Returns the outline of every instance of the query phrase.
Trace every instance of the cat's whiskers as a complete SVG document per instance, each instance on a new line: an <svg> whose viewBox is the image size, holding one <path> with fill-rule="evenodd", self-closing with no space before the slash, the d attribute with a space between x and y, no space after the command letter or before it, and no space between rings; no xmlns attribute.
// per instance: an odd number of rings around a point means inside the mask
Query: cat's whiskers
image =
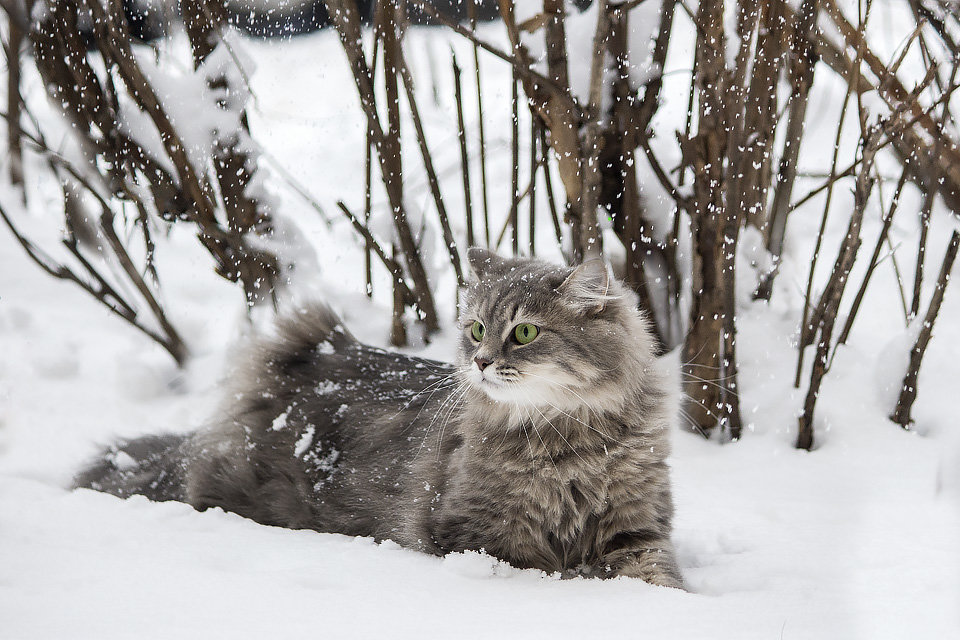
<svg viewBox="0 0 960 640"><path fill-rule="evenodd" d="M444 399L440 406L449 398L449 394L456 393L459 382L455 382L444 386L434 389L421 405L416 415L401 429L401 433L405 433L414 428L423 412L429 404L432 397L439 391L449 391L449 393ZM399 412L390 417L391 420L399 416L401 412Z"/></svg>
<svg viewBox="0 0 960 640"><path fill-rule="evenodd" d="M707 344L706 341L700 348L697 353L692 356L689 360L685 362L681 362L681 367L698 366L708 368L717 368L710 365L695 363L694 361L703 351L706 348Z"/></svg>
<svg viewBox="0 0 960 640"><path fill-rule="evenodd" d="M467 382L461 381L455 389L447 396L434 413L428 426L428 430L432 430L438 420L442 421L446 411L452 408L461 395L465 392L469 385Z"/></svg>
<svg viewBox="0 0 960 640"><path fill-rule="evenodd" d="M683 375L699 382L705 384L711 385L732 395L735 397L739 398L738 394L730 389L717 383L716 381L712 380L708 380L689 373L684 373ZM717 380L724 380L722 378Z"/></svg>
<svg viewBox="0 0 960 640"><path fill-rule="evenodd" d="M413 395L394 415L390 416L391 420L399 415L405 410L421 395L432 389L435 389L431 395L440 389L445 388L443 384L456 376L459 372L457 369L447 375L435 381Z"/></svg>
<svg viewBox="0 0 960 640"><path fill-rule="evenodd" d="M427 426L424 430L424 434L416 455L414 457L415 460L422 451L437 419L439 418L443 410L457 395L463 389L468 388L468 383L463 380L459 380L456 387L441 403L437 408ZM439 447L439 439L438 444Z"/></svg>
<svg viewBox="0 0 960 640"><path fill-rule="evenodd" d="M529 452L531 456L531 460L534 464L534 467L532 469L532 474L535 480L536 474L536 468L535 470L536 459L528 433L525 426L521 420L520 425L522 432L526 438Z"/></svg>
<svg viewBox="0 0 960 640"><path fill-rule="evenodd" d="M684 375L694 375L684 370L692 367L708 369L711 372L715 372L719 374L723 372L723 367L700 363L691 361L685 362L681 362L681 373ZM720 375L719 377L711 379L711 381L718 382L734 377L733 373L726 375Z"/></svg>
<svg viewBox="0 0 960 640"><path fill-rule="evenodd" d="M705 379L697 377L699 379L704 381L715 382L723 382L732 378L735 377L734 374L729 374L731 375L716 377L718 378ZM692 374L684 372L683 371L682 375L694 377L695 374Z"/></svg>
<svg viewBox="0 0 960 640"><path fill-rule="evenodd" d="M453 386L453 390L447 395L436 409L426 430L429 432L432 428L436 420L444 408L460 390L464 388L467 384L467 382L463 380L458 380Z"/></svg>
<svg viewBox="0 0 960 640"><path fill-rule="evenodd" d="M530 424L541 443L544 449L544 452L550 461L555 470L558 480L561 480L561 475L550 451L538 430L532 416L528 410L527 415L527 419L529 420Z"/></svg>
<svg viewBox="0 0 960 640"><path fill-rule="evenodd" d="M456 387L460 384L464 383L460 380L455 379L452 383L436 387L424 401L417 414L407 427L407 429L411 428L417 421L432 397L439 391L454 388L451 394L456 392ZM457 376L461 371L455 370L443 379L444 381ZM390 419L394 418L409 406L416 398L416 395L406 405ZM431 387L439 383L435 383L426 388L417 395L421 394Z"/></svg>
<svg viewBox="0 0 960 640"><path fill-rule="evenodd" d="M432 373L437 374L441 374L450 370L450 365L446 363L438 363L427 360L422 360L418 358L417 361L417 366L426 369Z"/></svg>
<svg viewBox="0 0 960 640"><path fill-rule="evenodd" d="M707 438L709 437L707 433L691 418L693 417L681 407L679 410L680 415L684 418L688 425L698 432L702 437Z"/></svg>
<svg viewBox="0 0 960 640"><path fill-rule="evenodd" d="M681 391L681 395L704 411L713 418L718 426L723 422L720 416L711 411L709 407L697 402L687 394ZM704 438L709 438L709 436L692 418L688 413L684 411L684 417L686 417L691 426L693 426Z"/></svg>
<svg viewBox="0 0 960 640"><path fill-rule="evenodd" d="M409 425L403 430L405 431L413 427L417 422L420 416L429 404L429 402L433 395L439 391L444 391L451 390L450 395L456 392L462 383L460 382L455 382L445 386L435 389L427 398L423 403L415 417L411 420ZM447 397L443 400L446 401Z"/></svg>
<svg viewBox="0 0 960 640"><path fill-rule="evenodd" d="M705 343L692 358L685 362L680 363L682 375L690 377L702 382L722 382L728 379L735 377L735 374L722 375L716 378L708 380L701 378L685 369L694 367L707 369L713 372L721 373L724 367L715 366L703 363L693 362L702 352L706 345Z"/></svg>
<svg viewBox="0 0 960 640"><path fill-rule="evenodd" d="M698 363L691 360L687 362L681 362L681 366L688 367L694 367L703 368L719 372L723 368L719 366L710 365L705 363Z"/></svg>
<svg viewBox="0 0 960 640"><path fill-rule="evenodd" d="M712 412L709 407L697 401L687 393L681 390L681 396L691 403L696 405L700 408L707 412L708 414L719 422L720 422L720 416Z"/></svg>
<svg viewBox="0 0 960 640"><path fill-rule="evenodd" d="M572 445L557 427L553 423L537 406L532 407L537 411L557 434L566 444L571 451L586 465L586 461Z"/></svg>
<svg viewBox="0 0 960 640"><path fill-rule="evenodd" d="M604 433L592 426L584 422L575 416L571 415L548 402L546 403L560 413L572 419L603 437L604 437L621 446L626 446L625 444L608 434Z"/></svg>
<svg viewBox="0 0 960 640"><path fill-rule="evenodd" d="M503 429L503 436L501 439L501 441L498 446L498 449L502 449L502 448L506 441L508 435L510 434L511 430L509 429Z"/></svg>
<svg viewBox="0 0 960 640"><path fill-rule="evenodd" d="M447 414L446 422L441 429L441 440L442 438L442 434L446 427L452 419L459 416L461 408L467 403L467 396L470 390L468 387L461 394Z"/></svg>
<svg viewBox="0 0 960 640"><path fill-rule="evenodd" d="M439 433L437 447L437 459L440 460L442 445L442 441L445 430L455 412L462 404L462 403L470 389L470 385L464 385L464 389L459 394L454 402L449 407L443 420Z"/></svg>
<svg viewBox="0 0 960 640"><path fill-rule="evenodd" d="M716 383L722 382L732 377L732 374L708 380L695 375L685 369L692 367L704 368L711 371L722 372L721 367L693 362L700 354L706 346L706 343L701 348L689 361L681 363L681 375L705 384L712 384L716 387L739 398L737 393ZM692 418L691 414L683 409L683 405L681 401L679 409L682 416L687 422L692 427L704 438L709 438L709 434ZM681 397L696 404L716 421L718 425L722 422L720 417L708 407L695 401L689 394L683 392L681 387Z"/></svg>

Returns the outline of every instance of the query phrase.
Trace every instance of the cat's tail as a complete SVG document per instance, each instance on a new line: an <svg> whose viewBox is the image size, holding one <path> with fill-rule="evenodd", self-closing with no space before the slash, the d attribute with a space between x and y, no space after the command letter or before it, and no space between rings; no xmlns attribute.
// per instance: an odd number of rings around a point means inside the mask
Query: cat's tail
<svg viewBox="0 0 960 640"><path fill-rule="evenodd" d="M185 450L189 435L149 435L132 440L121 441L107 449L95 462L77 475L74 481L74 488L89 488L125 498L136 494L143 495L154 501L184 500Z"/></svg>

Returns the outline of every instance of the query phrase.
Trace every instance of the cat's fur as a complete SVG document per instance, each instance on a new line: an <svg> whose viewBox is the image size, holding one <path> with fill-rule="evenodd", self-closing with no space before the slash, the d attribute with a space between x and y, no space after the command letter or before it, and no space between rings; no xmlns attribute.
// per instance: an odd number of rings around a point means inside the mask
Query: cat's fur
<svg viewBox="0 0 960 640"><path fill-rule="evenodd" d="M657 369L651 339L632 292L609 277L599 262L572 269L532 260L503 258L475 248L469 255L475 275L461 312L459 362L456 367L372 348L356 341L324 307L303 310L281 322L276 337L258 342L234 376L219 420L193 435L152 437L121 444L78 478L77 484L125 496L138 493L155 500L184 500L198 509L217 506L267 524L388 539L435 554L481 549L512 564L571 575L634 576L659 585L682 586L670 543L672 504L666 456L671 418L669 386ZM539 326L536 340L522 346L510 336L520 322ZM477 319L487 328L481 343L473 339L470 328ZM491 363L482 370L475 358Z"/></svg>

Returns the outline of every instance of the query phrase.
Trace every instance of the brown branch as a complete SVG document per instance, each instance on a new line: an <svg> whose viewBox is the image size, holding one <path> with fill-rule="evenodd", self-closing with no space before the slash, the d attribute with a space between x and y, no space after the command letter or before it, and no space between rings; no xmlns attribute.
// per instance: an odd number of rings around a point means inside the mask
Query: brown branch
<svg viewBox="0 0 960 640"><path fill-rule="evenodd" d="M476 42L472 42L473 48L474 74L477 93L477 114L479 141L481 191L483 207L484 234L485 246L490 247L490 218L487 176L486 137L485 131L482 84L481 79L481 70L479 54L480 47ZM469 20L470 30L475 32L477 23L477 6L475 2L467 2L467 9ZM473 227L469 225L469 231L473 233Z"/></svg>
<svg viewBox="0 0 960 640"><path fill-rule="evenodd" d="M407 333L404 319L405 303L403 289L401 286L402 281L394 279L392 317L390 336L390 344L396 347L402 347L407 345ZM399 251L395 243L391 248L392 256L396 256Z"/></svg>
<svg viewBox="0 0 960 640"><path fill-rule="evenodd" d="M511 245L513 256L519 255L518 207L520 198L519 187L519 108L518 79L515 73L512 78L511 87L511 202L509 213L509 224L511 228ZM498 246L501 241L498 238Z"/></svg>
<svg viewBox="0 0 960 640"><path fill-rule="evenodd" d="M960 246L960 232L954 230L947 248L932 298L924 318L922 327L910 355L910 359L907 373L904 378L896 407L889 418L907 430L913 422L911 414L913 405L917 397L919 370L926 350L932 335L933 330L943 299L946 287L950 279L950 274Z"/></svg>
<svg viewBox="0 0 960 640"><path fill-rule="evenodd" d="M364 188L364 217L363 221L365 225L369 225L370 218L372 214L372 162L373 148L372 137L368 129L365 133ZM365 292L368 298L372 298L373 294L372 261L372 248L369 242L365 242L364 256Z"/></svg>
<svg viewBox="0 0 960 640"><path fill-rule="evenodd" d="M803 412L798 421L797 448L810 450L814 443L814 412L823 379L828 369L832 334L838 314L841 300L861 242L860 232L867 203L874 184L872 169L878 147L883 125L878 124L868 129L863 140L862 161L854 193L854 206L845 236L838 253L831 276L825 288L811 323L816 322L815 331L819 331L819 338L809 386L805 398Z"/></svg>
<svg viewBox="0 0 960 640"><path fill-rule="evenodd" d="M519 77L537 86L546 89L555 97L561 100L565 107L571 110L571 114L580 114L583 110L568 88L559 85L550 79L534 71L529 63L518 56L506 53L478 38L472 30L463 27L439 12L430 4L421 0L410 0L410 4L425 13L432 19L456 32L489 53L511 65Z"/></svg>
<svg viewBox="0 0 960 640"><path fill-rule="evenodd" d="M588 113L575 100L570 104L571 92L567 75L564 22L564 9L560 0L549 0L545 7L549 14L545 25L548 49L547 62L551 86L541 85L525 76L519 75L529 103L543 121L550 133L551 145L555 152L559 173L566 195L568 210L567 222L573 226L571 236L574 261L578 260L583 249L582 216L583 200L585 149L592 149L586 142L587 133L583 126ZM499 0L500 15L505 25L515 56L525 68L533 65L528 53L520 40L512 0Z"/></svg>
<svg viewBox="0 0 960 640"><path fill-rule="evenodd" d="M181 367L187 355L185 349L179 349L165 338L142 324L138 321L136 312L79 253L75 242L65 238L64 244L79 260L84 268L97 283L96 287L85 280L68 267L58 263L33 244L19 232L4 208L0 205L0 216L31 260L52 277L73 282L116 315L163 347Z"/></svg>
<svg viewBox="0 0 960 640"><path fill-rule="evenodd" d="M582 260L602 258L602 238L598 218L601 183L600 158L603 148L603 140L600 109L603 87L603 76L605 69L605 59L609 46L611 23L607 10L607 0L596 0L598 4L597 21L594 34L590 69L589 98L587 109L588 118L582 129L582 141L580 163L579 219L580 229L580 244L575 248L577 253L576 257Z"/></svg>
<svg viewBox="0 0 960 640"><path fill-rule="evenodd" d="M121 240L117 235L113 225L113 212L103 203L104 208L100 220L101 231L105 234L109 243L123 270L147 304L165 336L164 346L173 356L178 365L182 365L186 358L188 353L186 345L182 338L169 320L155 296L139 273Z"/></svg>
<svg viewBox="0 0 960 640"><path fill-rule="evenodd" d="M663 70L666 62L677 0L661 0L660 24L651 59L652 66L659 71L656 76L646 84L643 98L637 109L637 129L642 132L647 130L654 115L659 107L659 100L663 82Z"/></svg>
<svg viewBox="0 0 960 640"><path fill-rule="evenodd" d="M394 5L384 5L384 25L381 31L384 68L392 72L385 74L387 126L386 131L382 126L375 102L376 98L371 73L366 64L361 45L359 14L355 0L325 0L328 14L332 17L352 71L368 126L376 146L382 179L393 214L393 220L402 253L414 287L413 291L427 332L439 331L439 321L429 283L406 213L403 197L402 166L400 140L400 117L398 99L397 72L401 65L397 30L401 26Z"/></svg>
<svg viewBox="0 0 960 640"><path fill-rule="evenodd" d="M183 365L189 354L185 343L166 315L160 304L134 264L113 226L114 214L109 204L97 188L68 161L48 148L44 141L25 134L44 154L54 174L59 175L59 170L66 171L78 186L82 186L98 203L102 212L100 219L101 230L106 237L121 267L150 309L162 332L159 337L164 348L172 355L179 366ZM82 255L73 234L64 243L92 277L97 280L101 291L110 296L134 318L137 314L136 310L120 296ZM152 266L153 244L147 228L147 213L143 202L132 193L128 192L127 197L134 201L139 211L147 253L147 269L157 281L156 273ZM152 338L157 334L149 333Z"/></svg>
<svg viewBox="0 0 960 640"><path fill-rule="evenodd" d="M392 257L388 255L369 230L350 210L342 201L338 201L337 206L344 214L364 240L366 245L370 247L391 274L395 283L402 291L405 304L415 304L415 297L406 284L404 278L403 270L399 263Z"/></svg>
<svg viewBox="0 0 960 640"><path fill-rule="evenodd" d="M859 76L860 49L859 48L854 73L854 80L848 84L838 121L831 162L830 177L827 183L827 193L816 242L811 260L804 297L804 304L801 311L800 338L798 342L798 356L794 384L794 388L799 388L801 380L806 347L813 343L824 308L811 309L813 282L826 228L836 177L836 169L839 156L840 141L846 118L846 112ZM802 436L807 449L812 445L812 424L801 427ZM821 296L821 304L825 304L829 298L825 291ZM860 159L869 157L864 153ZM859 175L863 175L863 165ZM809 425L809 433L804 431ZM824 357L823 366L827 364ZM805 442L809 436L809 443Z"/></svg>
<svg viewBox="0 0 960 640"><path fill-rule="evenodd" d="M461 70L457 63L455 54L452 54L452 65L454 80L455 99L457 112L458 132L458 139L460 151L461 169L465 209L465 217L467 236L467 244L471 247L476 246L474 231L473 211L469 169L469 162L466 133L464 120L462 100Z"/></svg>
<svg viewBox="0 0 960 640"><path fill-rule="evenodd" d="M843 36L847 45L863 52L863 58L877 79L877 87L861 75L856 83L858 92L877 90L880 96L891 105L904 104L914 116L913 123L919 126L923 133L935 141L943 137L942 149L937 162L931 167L941 184L940 194L954 212L960 211L960 148L943 130L940 120L932 116L929 109L924 109L917 99L918 93L908 91L899 80L866 45L857 34L857 30L846 19L832 0L819 0ZM911 124L892 142L902 163L907 166L914 158L928 158L932 152L931 146ZM859 74L859 62L852 66L842 50L822 36L819 45L822 59L850 83L850 68ZM924 176L912 173L911 178L921 189L925 189ZM794 20L794 15L788 12L788 20ZM935 70L934 64L927 71Z"/></svg>
<svg viewBox="0 0 960 640"><path fill-rule="evenodd" d="M649 140L645 135L640 140L640 145L645 154L656 177L661 186L674 201L680 210L689 211L693 204L690 199L681 195L677 186L672 183L663 167L650 147Z"/></svg>
<svg viewBox="0 0 960 640"><path fill-rule="evenodd" d="M562 246L562 231L556 204L549 164L549 149L547 141L545 128L542 124L539 126L541 158L540 160L544 175L544 180L547 200L555 233L557 244Z"/></svg>
<svg viewBox="0 0 960 640"><path fill-rule="evenodd" d="M780 162L769 219L766 242L768 251L777 259L782 252L788 214L791 210L790 201L797 175L798 158L804 131L805 117L816 64L816 23L819 10L819 0L802 0L798 20L793 30L790 45L792 59L789 71L791 90L785 140L787 141ZM777 268L764 278L755 297L769 301Z"/></svg>
<svg viewBox="0 0 960 640"><path fill-rule="evenodd" d="M8 171L11 185L18 187L25 202L21 126L20 122L23 102L20 90L21 66L21 50L25 37L25 31L20 28L15 21L9 21L8 26L8 36L5 46L7 65L7 112L6 116L7 128Z"/></svg>
<svg viewBox="0 0 960 640"><path fill-rule="evenodd" d="M530 128L531 135L530 139L529 168L529 198L528 202L529 208L529 233L528 237L529 255L533 258L536 254L535 242L536 232L535 226L536 218L536 178L539 165L538 151L537 146L539 138L538 126L539 120L535 117L531 117Z"/></svg>
<svg viewBox="0 0 960 640"><path fill-rule="evenodd" d="M904 169L896 187L893 199L889 210L883 219L881 230L870 259L866 273L857 293L837 342L831 362L840 344L845 344L858 313L867 288L878 262L883 243L887 240L892 221L898 207L901 193L907 179L908 171Z"/></svg>
<svg viewBox="0 0 960 640"><path fill-rule="evenodd" d="M920 233L918 243L913 294L911 309L911 316L915 316L919 313L921 292L924 271L927 240L933 204L940 187L939 180L933 179L928 175L920 217ZM937 137L933 146L932 153L926 160L927 167L934 167L939 160L944 142L943 136ZM956 79L960 57L954 61L949 86L953 86ZM944 101L940 121L945 123L949 101ZM929 171L924 173L934 173Z"/></svg>
<svg viewBox="0 0 960 640"><path fill-rule="evenodd" d="M445 246L459 286L465 286L465 281L461 265L460 257L443 200L431 153L428 147L416 98L413 79L403 55L402 48L398 45L396 50L397 56L397 69L401 77L415 130L418 144L425 170L427 174L430 191L434 201L440 223ZM472 212L469 200L467 200L467 213L468 225L472 223Z"/></svg>

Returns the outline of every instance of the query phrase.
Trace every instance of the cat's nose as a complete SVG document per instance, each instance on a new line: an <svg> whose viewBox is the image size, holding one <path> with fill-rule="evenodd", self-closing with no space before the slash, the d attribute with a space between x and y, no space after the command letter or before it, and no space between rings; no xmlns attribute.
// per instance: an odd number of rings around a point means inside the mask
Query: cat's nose
<svg viewBox="0 0 960 640"><path fill-rule="evenodd" d="M492 359L480 356L476 356L474 360L478 367L481 372L488 366L492 363Z"/></svg>

